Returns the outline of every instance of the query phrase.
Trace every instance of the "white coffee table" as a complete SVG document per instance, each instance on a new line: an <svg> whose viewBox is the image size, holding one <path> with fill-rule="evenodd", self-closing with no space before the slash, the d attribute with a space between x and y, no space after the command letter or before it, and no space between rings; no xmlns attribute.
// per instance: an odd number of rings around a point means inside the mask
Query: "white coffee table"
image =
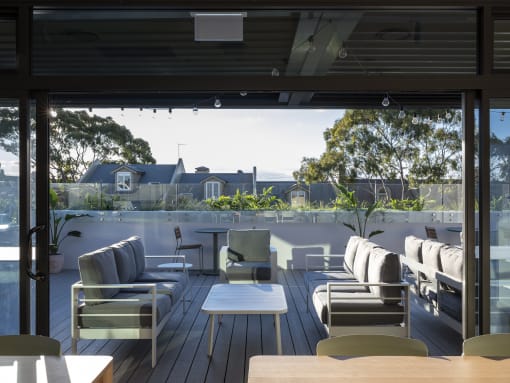
<svg viewBox="0 0 510 383"><path fill-rule="evenodd" d="M215 284L211 288L201 308L202 312L210 315L209 328L208 356L212 356L214 328L214 315L239 314L269 314L274 315L276 336L277 354L282 355L280 323L280 314L286 313L288 309L284 291L282 286L278 284Z"/></svg>

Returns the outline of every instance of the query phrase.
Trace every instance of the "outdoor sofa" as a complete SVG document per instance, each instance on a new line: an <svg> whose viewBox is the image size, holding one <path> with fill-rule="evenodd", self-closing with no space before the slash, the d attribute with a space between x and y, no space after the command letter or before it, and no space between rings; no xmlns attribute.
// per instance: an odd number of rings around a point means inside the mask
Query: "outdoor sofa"
<svg viewBox="0 0 510 383"><path fill-rule="evenodd" d="M408 279L412 284L418 295L424 298L427 309L456 331L462 334L462 296L463 254L462 248L455 246L451 246L435 240L419 238L410 234L405 239L405 253L402 257L402 263L406 265L411 274Z"/></svg>
<svg viewBox="0 0 510 383"><path fill-rule="evenodd" d="M81 255L78 260L81 281L72 284L72 353L77 354L77 343L79 339L152 339L152 368L156 363L156 353L157 337L169 319L172 307L181 299L185 309L185 297L189 281L187 273L179 271L172 271L151 270L146 268L146 257L143 243L140 237L135 236L106 247ZM177 257L183 264L184 270L185 255L168 256L174 263ZM160 258L165 256L152 256Z"/></svg>
<svg viewBox="0 0 510 383"><path fill-rule="evenodd" d="M345 254L335 256L341 258L343 265L340 270L306 270L304 276L307 292L307 306L311 303L319 319L324 325L329 335L333 336L358 333L363 334L386 334L410 337L410 327L409 285L402 280L400 256L358 236L351 236L347 244ZM316 259L318 255L307 255ZM327 255L327 258L336 257Z"/></svg>

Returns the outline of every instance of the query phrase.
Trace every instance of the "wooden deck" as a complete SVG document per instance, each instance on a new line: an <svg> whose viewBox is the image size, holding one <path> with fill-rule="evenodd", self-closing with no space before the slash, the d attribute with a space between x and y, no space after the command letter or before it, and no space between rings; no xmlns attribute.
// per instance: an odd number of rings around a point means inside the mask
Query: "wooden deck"
<svg viewBox="0 0 510 383"><path fill-rule="evenodd" d="M223 382L241 383L246 380L249 358L256 354L276 354L273 318L267 315L225 315L215 335L213 356L210 360L207 355L208 316L199 311L212 283L216 283L217 276L191 276L193 300L185 314L180 305L175 307L171 318L158 339L158 362L155 368L150 367L150 340L83 340L79 342L79 352L83 354L105 354L114 356L114 382L170 382L174 383ZM304 285L301 271L280 271L280 282L284 287L288 305L288 313L281 316L282 343L283 353L287 355L305 355L314 354L316 343L327 335L313 313L306 310ZM414 302L411 323L413 337L426 341L431 355L459 355L461 351L461 336L440 322ZM70 285L79 279L78 271L65 271L51 277L51 336L61 341L64 354L70 353L71 344L70 333Z"/></svg>

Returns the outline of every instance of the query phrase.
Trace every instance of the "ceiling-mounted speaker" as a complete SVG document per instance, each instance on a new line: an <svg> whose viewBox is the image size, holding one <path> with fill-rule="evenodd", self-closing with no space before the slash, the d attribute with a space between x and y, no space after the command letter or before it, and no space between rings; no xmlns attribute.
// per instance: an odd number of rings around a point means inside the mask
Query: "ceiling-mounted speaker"
<svg viewBox="0 0 510 383"><path fill-rule="evenodd" d="M243 41L243 20L247 13L238 12L240 13L192 13L192 17L194 17L194 25L195 41L221 41L219 42L231 41L236 42Z"/></svg>

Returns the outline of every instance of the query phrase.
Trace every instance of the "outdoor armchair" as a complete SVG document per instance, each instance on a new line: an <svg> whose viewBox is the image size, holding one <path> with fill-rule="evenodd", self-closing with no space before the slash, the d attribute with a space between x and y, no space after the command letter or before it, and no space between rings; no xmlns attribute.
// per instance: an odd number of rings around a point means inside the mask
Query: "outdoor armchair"
<svg viewBox="0 0 510 383"><path fill-rule="evenodd" d="M227 233L227 245L222 247L220 251L220 281L232 283L252 282L259 283L277 283L277 252L275 248L270 246L270 231L263 229L250 229L246 230L229 230Z"/></svg>

